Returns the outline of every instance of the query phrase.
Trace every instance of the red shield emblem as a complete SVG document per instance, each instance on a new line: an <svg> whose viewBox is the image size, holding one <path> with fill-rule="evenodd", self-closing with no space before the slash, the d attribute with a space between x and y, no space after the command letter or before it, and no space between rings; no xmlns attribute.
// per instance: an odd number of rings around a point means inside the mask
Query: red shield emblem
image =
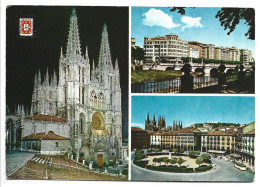
<svg viewBox="0 0 260 187"><path fill-rule="evenodd" d="M31 18L20 18L20 35L23 36L32 36L33 34L33 19Z"/></svg>

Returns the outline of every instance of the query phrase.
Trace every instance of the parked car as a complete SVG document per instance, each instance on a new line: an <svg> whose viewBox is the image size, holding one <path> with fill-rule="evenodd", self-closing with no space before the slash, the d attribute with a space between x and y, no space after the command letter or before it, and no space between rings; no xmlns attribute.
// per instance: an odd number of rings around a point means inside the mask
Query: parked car
<svg viewBox="0 0 260 187"><path fill-rule="evenodd" d="M238 168L239 170L246 171L247 169L247 167L243 164L239 162L235 162L234 167Z"/></svg>

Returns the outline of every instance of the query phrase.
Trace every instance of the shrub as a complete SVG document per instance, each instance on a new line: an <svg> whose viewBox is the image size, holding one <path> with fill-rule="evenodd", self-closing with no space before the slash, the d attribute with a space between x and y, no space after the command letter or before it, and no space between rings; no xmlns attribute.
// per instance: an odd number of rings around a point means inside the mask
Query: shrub
<svg viewBox="0 0 260 187"><path fill-rule="evenodd" d="M201 157L197 157L196 160L196 164L200 165L201 164L203 163L203 158Z"/></svg>
<svg viewBox="0 0 260 187"><path fill-rule="evenodd" d="M197 168L195 168L195 171L200 171L198 172L207 171L211 169L212 169L212 165L209 165L205 166L201 166Z"/></svg>
<svg viewBox="0 0 260 187"><path fill-rule="evenodd" d="M204 161L205 162L207 162L209 161L212 162L210 161L211 157L209 154L204 154L206 153L202 154L201 158L202 157Z"/></svg>
<svg viewBox="0 0 260 187"><path fill-rule="evenodd" d="M160 166L156 167L154 166L148 165L146 168L150 170L160 171L164 172L168 172L183 173L192 173L193 171L193 169L191 168L182 167L170 166Z"/></svg>
<svg viewBox="0 0 260 187"><path fill-rule="evenodd" d="M122 174L124 175L128 175L128 169L123 169Z"/></svg>

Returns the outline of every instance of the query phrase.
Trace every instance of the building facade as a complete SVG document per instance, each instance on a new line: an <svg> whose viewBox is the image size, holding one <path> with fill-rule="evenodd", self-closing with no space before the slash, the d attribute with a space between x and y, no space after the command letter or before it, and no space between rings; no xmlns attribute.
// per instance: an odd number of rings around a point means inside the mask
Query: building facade
<svg viewBox="0 0 260 187"><path fill-rule="evenodd" d="M145 37L144 40L144 51L145 55L144 55L146 64L147 63L156 63L161 64L159 63L164 62L163 59L168 63L175 63L181 61L182 56L183 57L188 57L188 42L185 41L179 38L177 35L173 34L169 34L169 35L162 36L158 36L153 38L149 37Z"/></svg>
<svg viewBox="0 0 260 187"><path fill-rule="evenodd" d="M138 149L145 149L150 148L150 133L149 133L146 131L140 128L136 127L131 127L131 150Z"/></svg>
<svg viewBox="0 0 260 187"><path fill-rule="evenodd" d="M104 25L102 33L99 57L97 67L94 62L91 70L87 46L84 55L81 50L78 26L78 21L75 9L73 9L70 19L70 23L68 35L68 40L65 55L61 47L59 62L59 76L57 77L55 72L50 76L48 71L42 80L41 72L35 73L34 88L32 98L31 112L29 116L21 115L22 121L20 126L25 127L22 139L29 134L25 129L30 126L34 133L39 131L46 132L51 129L55 134L61 135L70 139L71 152L76 154L78 159L82 154L84 158L90 160L98 160L99 163L114 158L121 158L122 138L122 121L121 98L121 93L119 69L117 59L113 66L108 38L107 26ZM43 120L47 117L52 116L50 121ZM53 119L59 119L63 122L57 122ZM50 123L54 128L49 127Z"/></svg>
<svg viewBox="0 0 260 187"><path fill-rule="evenodd" d="M225 131L213 131L206 134L202 134L201 137L201 151L205 152L220 153L234 153L235 149L236 142L236 138L237 132L236 132L232 129Z"/></svg>

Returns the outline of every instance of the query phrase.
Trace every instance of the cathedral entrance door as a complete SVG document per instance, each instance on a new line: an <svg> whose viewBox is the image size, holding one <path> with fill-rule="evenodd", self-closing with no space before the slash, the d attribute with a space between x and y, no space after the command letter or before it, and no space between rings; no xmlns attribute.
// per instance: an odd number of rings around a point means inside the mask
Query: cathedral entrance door
<svg viewBox="0 0 260 187"><path fill-rule="evenodd" d="M98 167L101 168L103 167L103 154L98 154Z"/></svg>

